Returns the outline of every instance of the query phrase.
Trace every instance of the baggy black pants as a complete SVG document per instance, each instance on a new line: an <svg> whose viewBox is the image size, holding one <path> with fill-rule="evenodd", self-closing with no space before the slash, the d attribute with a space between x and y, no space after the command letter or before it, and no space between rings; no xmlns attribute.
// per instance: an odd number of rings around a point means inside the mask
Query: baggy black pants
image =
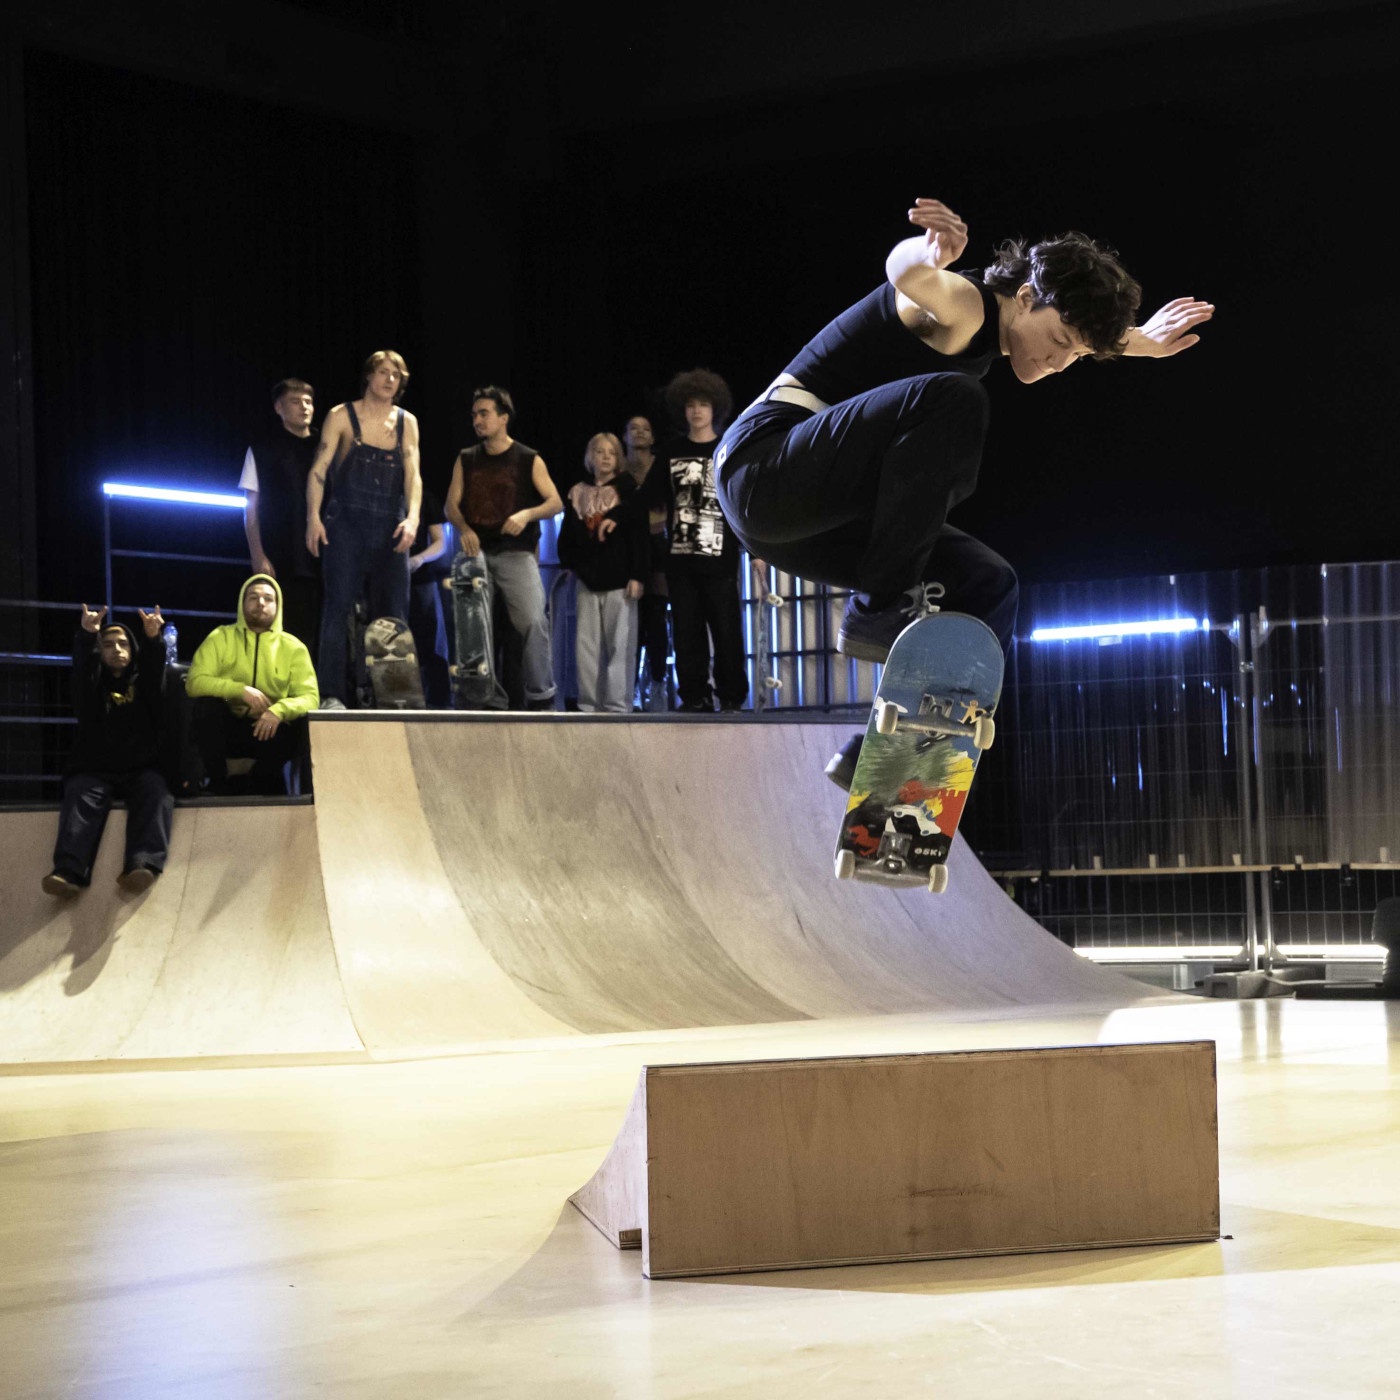
<svg viewBox="0 0 1400 1400"><path fill-rule="evenodd" d="M76 773L64 779L58 834L53 857L53 870L72 883L86 887L90 882L92 869L113 801L120 796L128 808L123 871L146 867L158 873L165 868L172 825L174 802L162 773L152 767L124 773Z"/></svg>
<svg viewBox="0 0 1400 1400"><path fill-rule="evenodd" d="M282 722L271 739L260 740L253 737L253 719L236 715L223 699L205 696L193 701L193 731L212 793L225 791L229 784L227 762L229 758L251 758L255 761L244 786L250 794L283 795L289 790L282 771L289 759L298 765L305 792L309 766L309 732L306 718Z"/></svg>
<svg viewBox="0 0 1400 1400"><path fill-rule="evenodd" d="M1011 566L991 549L946 523L947 511L975 489L987 424L987 399L980 381L958 374L935 374L897 381L815 413L794 405L764 402L746 411L727 432L716 459L720 501L727 518L749 551L787 573L885 599L925 581L939 581L946 590L941 606L982 618L1008 646L1016 622L1017 582Z"/></svg>
<svg viewBox="0 0 1400 1400"><path fill-rule="evenodd" d="M706 711L713 709L710 681L712 644L714 689L723 708L739 709L749 694L737 577L731 573L713 574L687 569L682 563L667 570L667 584L670 598L679 699L683 709Z"/></svg>

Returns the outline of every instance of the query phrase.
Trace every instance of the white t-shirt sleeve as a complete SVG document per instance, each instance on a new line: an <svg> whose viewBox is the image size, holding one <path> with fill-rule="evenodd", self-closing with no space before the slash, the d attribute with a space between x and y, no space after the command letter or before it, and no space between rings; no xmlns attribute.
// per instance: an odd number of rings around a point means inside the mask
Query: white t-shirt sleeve
<svg viewBox="0 0 1400 1400"><path fill-rule="evenodd" d="M259 479L252 446L247 449L239 482L239 488L245 491L251 491L255 492L259 490Z"/></svg>

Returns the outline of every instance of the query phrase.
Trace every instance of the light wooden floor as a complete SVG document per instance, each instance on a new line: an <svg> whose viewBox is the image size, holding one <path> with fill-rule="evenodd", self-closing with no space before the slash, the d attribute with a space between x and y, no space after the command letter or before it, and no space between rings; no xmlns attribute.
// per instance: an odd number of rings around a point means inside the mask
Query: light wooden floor
<svg viewBox="0 0 1400 1400"><path fill-rule="evenodd" d="M1393 1091L1397 1014L1381 1003L1197 1002L1043 1018L973 1021L915 1016L580 1039L570 1046L401 1063L255 1069L0 1076L0 1397L540 1397L803 1396L1393 1396L1400 1393L1400 1097ZM1224 1240L1210 1245L912 1264L648 1284L636 1253L617 1253L564 1202L603 1158L642 1062L1207 1037L1219 1042Z"/></svg>

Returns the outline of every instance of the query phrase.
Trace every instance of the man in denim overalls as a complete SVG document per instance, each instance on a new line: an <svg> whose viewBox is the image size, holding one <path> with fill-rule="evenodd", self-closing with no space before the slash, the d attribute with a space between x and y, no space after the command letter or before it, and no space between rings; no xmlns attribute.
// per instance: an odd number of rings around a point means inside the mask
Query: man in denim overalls
<svg viewBox="0 0 1400 1400"><path fill-rule="evenodd" d="M396 351L385 350L372 353L363 366L361 399L337 406L327 416L307 486L307 547L314 556L323 556L324 599L317 670L322 709L344 709L348 685L348 630L356 601L366 584L370 617L409 617L409 553L417 532L421 494L418 423L414 415L396 406L410 377L403 359ZM330 497L323 519L321 508L329 479Z"/></svg>

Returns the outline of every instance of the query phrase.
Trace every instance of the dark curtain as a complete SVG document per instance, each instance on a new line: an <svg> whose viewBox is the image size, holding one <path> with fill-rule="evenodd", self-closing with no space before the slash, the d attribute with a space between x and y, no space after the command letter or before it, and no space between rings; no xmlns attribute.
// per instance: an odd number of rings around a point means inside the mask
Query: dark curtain
<svg viewBox="0 0 1400 1400"><path fill-rule="evenodd" d="M358 393L358 365L375 348L399 348L412 367L420 333L413 177L403 158L403 140L377 122L369 99L363 127L47 54L30 54L25 75L30 197L41 591L48 598L97 597L101 578L101 481L120 478L233 490L249 438L273 425L269 387L285 375L307 378L317 389L317 429L328 407ZM132 547L229 554L242 544L238 516L160 509L121 515L122 540ZM116 587L119 601L233 607L238 571L127 563Z"/></svg>

